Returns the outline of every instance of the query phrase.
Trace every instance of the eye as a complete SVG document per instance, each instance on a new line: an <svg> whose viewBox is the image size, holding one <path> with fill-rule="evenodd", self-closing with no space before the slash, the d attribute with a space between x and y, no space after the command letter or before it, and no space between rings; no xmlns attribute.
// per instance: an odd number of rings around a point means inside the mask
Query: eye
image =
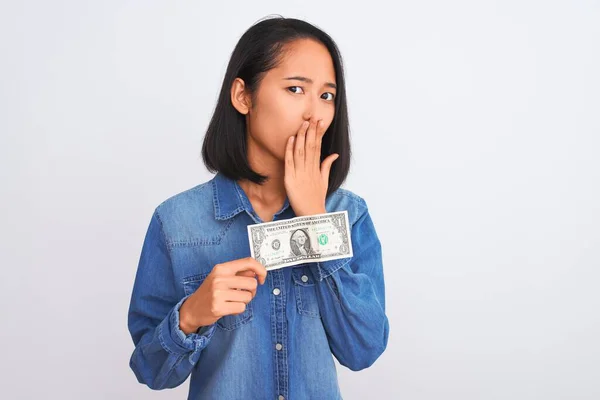
<svg viewBox="0 0 600 400"><path fill-rule="evenodd" d="M289 91L295 94L299 94L301 93L297 91L294 89L299 89L303 91L303 88L300 86L292 86L287 88ZM335 94L331 93L332 92L328 92L324 94L332 96L328 99L325 100L332 101L335 99Z"/></svg>
<svg viewBox="0 0 600 400"><path fill-rule="evenodd" d="M294 86L286 88L291 91L293 93L298 93L292 90L289 89L294 89L296 88L304 90L299 86Z"/></svg>
<svg viewBox="0 0 600 400"><path fill-rule="evenodd" d="M329 99L330 101L334 100L335 96L333 93L329 92L328 92L324 94L327 95L331 95L331 98Z"/></svg>

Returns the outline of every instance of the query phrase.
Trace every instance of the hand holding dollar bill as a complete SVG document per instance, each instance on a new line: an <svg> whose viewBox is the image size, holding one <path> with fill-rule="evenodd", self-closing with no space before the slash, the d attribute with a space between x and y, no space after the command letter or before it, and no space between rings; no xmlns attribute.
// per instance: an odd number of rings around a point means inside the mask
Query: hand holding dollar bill
<svg viewBox="0 0 600 400"><path fill-rule="evenodd" d="M347 210L329 213L305 216L282 220L250 225L247 227L252 258L257 259L268 271L309 262L325 261L353 257L350 229Z"/></svg>

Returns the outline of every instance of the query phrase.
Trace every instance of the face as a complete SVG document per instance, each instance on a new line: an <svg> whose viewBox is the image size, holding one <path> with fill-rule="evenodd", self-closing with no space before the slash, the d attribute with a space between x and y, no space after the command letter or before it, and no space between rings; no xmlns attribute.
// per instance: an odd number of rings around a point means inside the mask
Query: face
<svg viewBox="0 0 600 400"><path fill-rule="evenodd" d="M301 246L303 246L304 245L306 241L306 237L303 235L301 235L297 237L297 243Z"/></svg>
<svg viewBox="0 0 600 400"><path fill-rule="evenodd" d="M266 73L255 95L255 107L250 107L246 116L249 139L277 160L284 162L286 142L289 137L296 135L303 121L308 120L316 121L322 118L323 126L329 128L333 119L335 110L336 78L332 59L326 47L320 43L309 39L301 39L286 45L280 65Z"/></svg>
<svg viewBox="0 0 600 400"><path fill-rule="evenodd" d="M306 237L303 231L296 231L293 236L293 240L295 240L298 245L303 246L305 243L307 238Z"/></svg>

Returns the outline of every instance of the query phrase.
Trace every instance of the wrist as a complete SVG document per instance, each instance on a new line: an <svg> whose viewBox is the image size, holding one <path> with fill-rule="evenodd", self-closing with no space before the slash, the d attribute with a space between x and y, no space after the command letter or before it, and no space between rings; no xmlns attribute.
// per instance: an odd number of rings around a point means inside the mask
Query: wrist
<svg viewBox="0 0 600 400"><path fill-rule="evenodd" d="M189 314L188 310L185 306L186 301L182 305L179 311L179 329L183 331L187 335L195 332L201 327L195 324L191 319L191 315Z"/></svg>
<svg viewBox="0 0 600 400"><path fill-rule="evenodd" d="M325 207L321 207L323 208L318 208L305 211L304 210L296 214L297 217L303 216L307 216L314 215L323 214L327 213Z"/></svg>

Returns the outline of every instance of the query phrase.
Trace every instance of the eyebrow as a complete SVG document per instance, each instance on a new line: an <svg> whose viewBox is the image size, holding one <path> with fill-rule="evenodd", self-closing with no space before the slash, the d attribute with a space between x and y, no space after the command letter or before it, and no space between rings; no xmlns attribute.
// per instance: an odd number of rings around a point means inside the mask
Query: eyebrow
<svg viewBox="0 0 600 400"><path fill-rule="evenodd" d="M306 82L310 84L314 83L312 79L306 77L300 76L291 76L293 77L282 78L285 80L296 80ZM326 82L325 85L334 89L337 89L337 85L334 83L330 82Z"/></svg>

